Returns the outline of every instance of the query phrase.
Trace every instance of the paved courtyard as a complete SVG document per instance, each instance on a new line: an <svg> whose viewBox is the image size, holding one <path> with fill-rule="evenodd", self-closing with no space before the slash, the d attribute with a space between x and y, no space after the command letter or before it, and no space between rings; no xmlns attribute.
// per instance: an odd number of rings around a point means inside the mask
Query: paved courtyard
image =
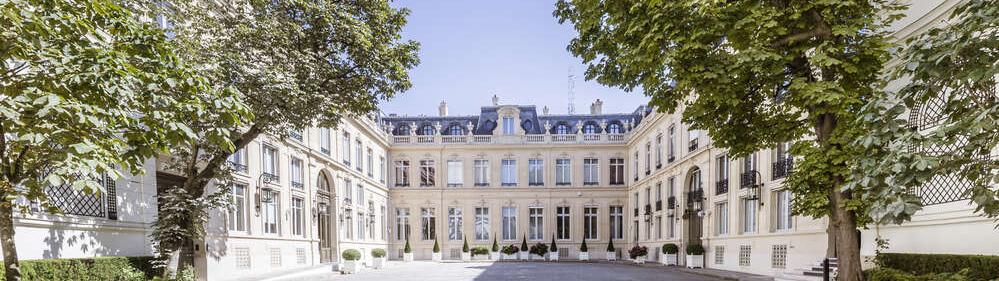
<svg viewBox="0 0 999 281"><path fill-rule="evenodd" d="M411 281L415 280L440 281L451 281L538 280L569 281L646 280L705 281L720 279L682 272L676 269L661 267L640 267L626 264L563 262L494 262L453 263L419 262L391 262L386 269L367 269L355 274L343 275L326 270L312 270L296 273L283 277L268 279L268 281L345 280Z"/></svg>

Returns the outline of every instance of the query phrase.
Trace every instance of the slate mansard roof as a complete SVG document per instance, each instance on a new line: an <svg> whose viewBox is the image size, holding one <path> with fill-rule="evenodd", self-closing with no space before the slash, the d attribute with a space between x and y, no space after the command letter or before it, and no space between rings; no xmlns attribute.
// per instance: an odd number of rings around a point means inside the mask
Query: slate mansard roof
<svg viewBox="0 0 999 281"><path fill-rule="evenodd" d="M633 113L550 115L539 114L535 105L499 105L497 106L482 106L479 115L453 116L402 116L391 114L382 117L381 122L385 125L391 125L393 128L392 135L407 135L406 130L411 129L417 135L425 135L423 128L430 126L435 133L438 123L444 135L450 135L452 130L456 131L460 130L462 134L467 133L468 125L472 124L473 135L492 135L499 123L499 109L505 107L516 107L519 111L520 127L528 134L544 134L545 124L550 124L553 135L556 127L561 124L568 126L569 132L574 133L582 126L589 124L596 125L597 133L602 133L603 129L600 124L619 124L623 132L635 127L653 110L650 106L639 106ZM625 126L630 123L631 127Z"/></svg>

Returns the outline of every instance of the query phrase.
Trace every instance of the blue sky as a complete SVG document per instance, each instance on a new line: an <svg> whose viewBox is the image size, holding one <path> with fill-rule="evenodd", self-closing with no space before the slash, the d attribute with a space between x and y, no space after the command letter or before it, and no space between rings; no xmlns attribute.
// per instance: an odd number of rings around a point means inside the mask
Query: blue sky
<svg viewBox="0 0 999 281"><path fill-rule="evenodd" d="M582 76L585 68L580 59L574 57L564 49L575 33L571 26L559 24L552 14L554 1L532 0L490 1L450 1L400 0L392 4L397 7L408 7L411 11L408 24L404 29L403 37L421 42L421 64L411 71L412 89L381 106L384 112L414 115L437 115L437 106L442 99L448 101L450 115L466 115L477 114L480 106L490 104L492 94L498 95L502 104L534 104L540 108L547 105L553 114L567 113L567 76L571 67L575 73L576 113L589 113L589 104L598 98L604 101L604 113L630 112L649 100L642 93L625 91L600 85L593 81L585 81Z"/></svg>

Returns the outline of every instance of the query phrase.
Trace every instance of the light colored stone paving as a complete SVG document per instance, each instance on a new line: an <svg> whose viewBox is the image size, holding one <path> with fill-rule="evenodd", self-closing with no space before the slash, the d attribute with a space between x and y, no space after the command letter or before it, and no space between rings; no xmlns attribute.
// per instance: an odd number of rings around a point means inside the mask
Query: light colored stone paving
<svg viewBox="0 0 999 281"><path fill-rule="evenodd" d="M639 266L625 264L605 263L557 262L496 262L444 263L418 261L414 262L390 262L386 269L365 269L356 274L342 275L329 269L316 269L290 274L284 277L267 279L271 281L342 280L346 281L365 280L392 281L411 281L416 280L439 281L480 281L509 280L596 281L662 280L685 281L698 281L721 280L716 278L700 275L690 274L674 268Z"/></svg>

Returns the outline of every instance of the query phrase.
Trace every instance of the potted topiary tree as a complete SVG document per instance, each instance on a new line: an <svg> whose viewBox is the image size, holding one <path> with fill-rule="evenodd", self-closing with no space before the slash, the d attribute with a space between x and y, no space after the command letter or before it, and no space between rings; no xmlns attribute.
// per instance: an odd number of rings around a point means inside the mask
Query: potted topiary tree
<svg viewBox="0 0 999 281"><path fill-rule="evenodd" d="M341 256L343 260L343 265L341 268L341 274L349 274L358 272L360 268L360 263L358 260L360 259L361 255L359 251L354 249L348 249L343 251Z"/></svg>
<svg viewBox="0 0 999 281"><path fill-rule="evenodd" d="M499 253L500 249L496 238L494 234L494 238L489 256L490 261L491 260L498 260L499 258Z"/></svg>
<svg viewBox="0 0 999 281"><path fill-rule="evenodd" d="M660 258L660 262L664 265L677 265L678 261L677 255L678 253L678 245L671 243L662 245L662 253Z"/></svg>
<svg viewBox="0 0 999 281"><path fill-rule="evenodd" d="M404 247L403 256L403 261L409 262L413 261L413 255L409 240L407 237L407 239Z"/></svg>
<svg viewBox="0 0 999 281"><path fill-rule="evenodd" d="M520 247L519 259L522 260L528 260L529 256L529 249L526 240L526 234L523 239L522 243Z"/></svg>
<svg viewBox="0 0 999 281"><path fill-rule="evenodd" d="M608 261L614 261L618 258L617 257L613 243L613 240L611 239L606 249L606 257Z"/></svg>
<svg viewBox="0 0 999 281"><path fill-rule="evenodd" d="M533 260L545 260L545 255L549 252L548 245L540 242L530 247L530 259Z"/></svg>
<svg viewBox="0 0 999 281"><path fill-rule="evenodd" d="M559 257L559 253L555 238L555 237L554 233L553 236L550 248L551 249L548 255L549 260L554 261L558 261Z"/></svg>
<svg viewBox="0 0 999 281"><path fill-rule="evenodd" d="M518 259L517 255L519 252L519 248L515 245L511 244L511 245L506 246L502 249L503 257L504 260L514 260Z"/></svg>
<svg viewBox="0 0 999 281"><path fill-rule="evenodd" d="M463 237L463 243L461 255L461 260L463 261L467 261L471 260L470 249L467 241L467 237Z"/></svg>
<svg viewBox="0 0 999 281"><path fill-rule="evenodd" d="M588 249L585 238L584 238L580 247L579 256L579 260L582 261L587 261L589 260Z"/></svg>
<svg viewBox="0 0 999 281"><path fill-rule="evenodd" d="M628 251L629 255L630 258L637 264L643 264L645 263L648 252L648 251L647 247L643 246L636 245Z"/></svg>
<svg viewBox="0 0 999 281"><path fill-rule="evenodd" d="M471 255L473 260L485 260L489 258L490 256L490 250L484 246L477 246L472 248L471 249Z"/></svg>
<svg viewBox="0 0 999 281"><path fill-rule="evenodd" d="M698 244L691 244L686 246L686 268L704 268L704 259L703 255L704 253L704 249L702 245Z"/></svg>
<svg viewBox="0 0 999 281"><path fill-rule="evenodd" d="M380 248L376 248L371 250L371 255L373 258L373 268L378 269L384 268L384 267L386 263L386 251Z"/></svg>
<svg viewBox="0 0 999 281"><path fill-rule="evenodd" d="M438 242L436 238L435 240L432 251L432 261L441 261L442 259L442 257L440 251L440 247Z"/></svg>

